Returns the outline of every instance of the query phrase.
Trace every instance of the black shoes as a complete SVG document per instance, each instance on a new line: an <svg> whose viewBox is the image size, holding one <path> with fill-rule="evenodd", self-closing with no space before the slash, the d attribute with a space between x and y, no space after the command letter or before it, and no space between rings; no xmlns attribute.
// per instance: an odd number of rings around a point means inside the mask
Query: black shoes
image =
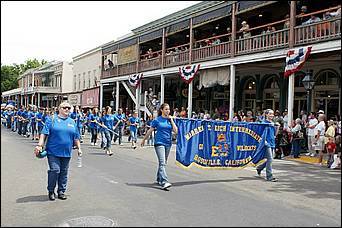
<svg viewBox="0 0 342 228"><path fill-rule="evenodd" d="M261 170L257 170L259 169L255 170L257 171L257 174L260 178L261 174Z"/></svg>
<svg viewBox="0 0 342 228"><path fill-rule="evenodd" d="M49 192L48 194L49 200L54 201L55 199L55 193L53 192Z"/></svg>
<svg viewBox="0 0 342 228"><path fill-rule="evenodd" d="M53 192L49 192L48 195L50 201L54 201L56 196L57 195ZM58 195L58 199L65 200L67 199L66 195L63 193L59 193Z"/></svg>
<svg viewBox="0 0 342 228"><path fill-rule="evenodd" d="M66 195L64 193L60 193L59 195L58 193L58 199L65 200L67 199Z"/></svg>

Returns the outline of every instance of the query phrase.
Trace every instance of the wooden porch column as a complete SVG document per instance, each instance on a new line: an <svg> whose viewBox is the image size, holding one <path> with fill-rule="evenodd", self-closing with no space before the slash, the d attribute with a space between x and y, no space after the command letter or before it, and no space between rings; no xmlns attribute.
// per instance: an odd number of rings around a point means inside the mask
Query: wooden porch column
<svg viewBox="0 0 342 228"><path fill-rule="evenodd" d="M192 112L192 103L193 85L193 81L191 81L191 82L188 86L188 118L191 118ZM193 18L190 18L190 38L189 55L189 62L190 66L192 62L192 42L193 38L192 23Z"/></svg>
<svg viewBox="0 0 342 228"><path fill-rule="evenodd" d="M289 77L288 92L288 123L290 127L293 119L293 115L294 95L294 74L291 74ZM294 44L294 28L296 21L295 22L296 12L296 1L291 1L290 10L290 22L289 41L289 47L290 49L293 48Z"/></svg>
<svg viewBox="0 0 342 228"><path fill-rule="evenodd" d="M229 111L229 120L232 121L233 119L234 111L234 107L235 89L235 65L231 64L230 67L230 94Z"/></svg>
<svg viewBox="0 0 342 228"><path fill-rule="evenodd" d="M235 47L236 31L236 13L235 15L236 7L236 3L235 1L232 5L232 18L231 22L232 20L231 36L231 56L234 57L235 55Z"/></svg>
<svg viewBox="0 0 342 228"><path fill-rule="evenodd" d="M164 26L162 33L162 53L161 57L162 55L161 59L162 57L161 62L161 69L165 68L164 67L164 63L165 59L164 59L165 57L166 43L165 31L165 27Z"/></svg>

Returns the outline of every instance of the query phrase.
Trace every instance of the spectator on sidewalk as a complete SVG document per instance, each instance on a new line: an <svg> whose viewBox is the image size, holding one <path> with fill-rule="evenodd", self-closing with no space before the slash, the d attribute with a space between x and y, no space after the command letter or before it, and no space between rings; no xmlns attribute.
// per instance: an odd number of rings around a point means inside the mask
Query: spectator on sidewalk
<svg viewBox="0 0 342 228"><path fill-rule="evenodd" d="M295 121L295 127L291 129L291 133L293 134L292 143L292 149L291 154L292 154L294 158L299 158L300 153L300 149L301 141L303 138L303 134L301 124L302 123L301 119L297 118Z"/></svg>
<svg viewBox="0 0 342 228"><path fill-rule="evenodd" d="M319 164L322 165L323 159L324 154L323 153L325 147L324 142L324 137L326 128L324 120L325 120L325 115L323 114L319 114L318 119L318 123L315 128L315 139L314 143L315 149L319 151Z"/></svg>
<svg viewBox="0 0 342 228"><path fill-rule="evenodd" d="M315 116L315 112L310 112L310 114L308 118L308 122L306 126L307 130L307 134L308 148L308 152L306 155L313 157L316 156L316 152L314 147L313 145L315 141L315 128L318 123L318 121Z"/></svg>

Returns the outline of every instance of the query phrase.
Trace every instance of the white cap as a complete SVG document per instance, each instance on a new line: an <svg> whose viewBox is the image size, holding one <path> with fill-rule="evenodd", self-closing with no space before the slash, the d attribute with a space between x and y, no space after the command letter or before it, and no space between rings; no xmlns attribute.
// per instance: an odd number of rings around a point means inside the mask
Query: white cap
<svg viewBox="0 0 342 228"><path fill-rule="evenodd" d="M319 110L318 113L324 114L324 111L323 110Z"/></svg>

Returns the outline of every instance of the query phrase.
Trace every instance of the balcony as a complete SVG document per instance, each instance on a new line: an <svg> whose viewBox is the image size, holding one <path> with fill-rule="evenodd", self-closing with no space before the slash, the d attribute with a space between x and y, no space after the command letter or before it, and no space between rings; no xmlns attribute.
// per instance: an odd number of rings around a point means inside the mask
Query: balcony
<svg viewBox="0 0 342 228"><path fill-rule="evenodd" d="M336 19L321 21L322 22L307 25L303 25L295 27L295 45L307 44L312 43L323 41L327 41L333 39L340 39L341 37L341 18L334 18Z"/></svg>
<svg viewBox="0 0 342 228"><path fill-rule="evenodd" d="M234 41L235 55L241 55L262 52L272 50L288 48L289 46L289 28L270 32L261 32L261 34L251 36L242 38L241 36ZM294 45L297 46L341 39L341 16L328 20L323 20L319 22L311 24L295 26L294 29ZM192 50L192 62L200 62L222 58L229 58L232 54L231 45L233 44L229 36L228 41L217 44L213 44L202 47L197 47ZM164 56L164 67L180 66L189 64L189 49L176 52L167 52ZM162 63L161 55L155 56L152 58L144 58L138 62L138 72L142 72L151 70L160 69ZM126 75L136 73L136 62L129 63L119 66L119 75ZM103 71L103 78L117 76L116 69ZM260 28L264 28L270 25L280 24L284 23L284 20L250 29L260 31ZM231 34L220 35L223 36L227 36ZM237 35L240 35L238 31Z"/></svg>

